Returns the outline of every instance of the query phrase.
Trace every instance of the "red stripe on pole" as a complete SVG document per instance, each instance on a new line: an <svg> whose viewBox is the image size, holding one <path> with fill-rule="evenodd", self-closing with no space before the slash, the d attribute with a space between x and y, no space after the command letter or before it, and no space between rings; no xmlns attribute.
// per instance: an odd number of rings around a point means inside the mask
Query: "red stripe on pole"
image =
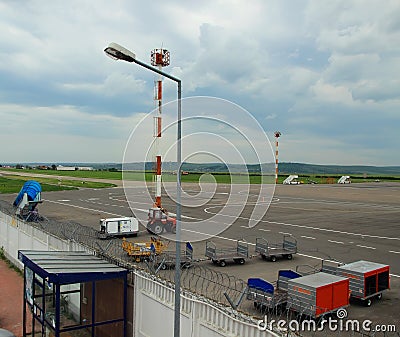
<svg viewBox="0 0 400 337"><path fill-rule="evenodd" d="M157 87L157 91L158 93L157 98L158 100L162 100L162 81L158 81Z"/></svg>
<svg viewBox="0 0 400 337"><path fill-rule="evenodd" d="M157 207L161 208L161 196L156 196L155 201L156 208Z"/></svg>
<svg viewBox="0 0 400 337"><path fill-rule="evenodd" d="M156 156L156 175L161 175L161 156Z"/></svg>

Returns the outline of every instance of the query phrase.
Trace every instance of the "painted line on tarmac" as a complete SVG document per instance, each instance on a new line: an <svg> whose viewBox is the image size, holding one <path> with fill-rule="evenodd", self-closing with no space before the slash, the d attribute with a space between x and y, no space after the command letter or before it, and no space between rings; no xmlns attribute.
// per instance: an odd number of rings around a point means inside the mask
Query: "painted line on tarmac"
<svg viewBox="0 0 400 337"><path fill-rule="evenodd" d="M288 199L303 200L300 202L312 202L316 203L333 204L341 204L351 206L372 207L385 209L398 210L399 206L392 205L378 204L369 203L365 203L346 201L337 201L333 200L317 199L310 198L290 197L283 197L283 199ZM280 202L283 203L287 203L285 202Z"/></svg>
<svg viewBox="0 0 400 337"><path fill-rule="evenodd" d="M324 260L323 258L305 254L301 253L297 253L297 255L313 259L320 260L318 261ZM235 242L237 242L237 239L233 239L220 236L216 235L212 236L215 238ZM200 232L186 229L182 229L182 231L192 232L193 233L203 235L207 235L207 234ZM389 275L395 277L400 279L400 275L392 274ZM248 243L249 245L254 246L257 244L249 242ZM338 261L328 260L325 259L325 261L332 262L336 262Z"/></svg>
<svg viewBox="0 0 400 337"><path fill-rule="evenodd" d="M357 233L342 231L332 229L320 228L310 226L293 224L278 222L262 220L260 221L265 222L272 224L275 224L294 227L303 228L314 230L337 233L342 234L357 236L382 239L392 240L396 240L400 241L400 238L394 237L389 237L374 235Z"/></svg>
<svg viewBox="0 0 400 337"><path fill-rule="evenodd" d="M342 231L331 229L314 227L305 225L300 225L280 222L263 220L255 219L251 219L253 220L257 220L261 222L280 225L293 227L302 228L313 230L323 231L327 232L343 234L357 236L365 237L382 239L391 240L395 240L400 241L400 238L394 237L390 237L374 235L367 234L357 233ZM229 215L223 214L219 214L221 216L229 217L233 217L237 219L251 220L249 218L238 216ZM205 208L203 212L214 215L215 215L219 213L215 213L208 211L208 208Z"/></svg>
<svg viewBox="0 0 400 337"><path fill-rule="evenodd" d="M44 201L49 202L55 203L63 205L77 208L86 210L100 212L108 214L119 217L123 217L123 215L118 214L105 211L86 207L69 204L62 202L43 199ZM130 208L131 209L132 209L143 212L148 213L148 209ZM182 215L180 216L183 218L194 220L203 220ZM175 214L174 213L170 213L170 214L175 216ZM104 205L105 204L99 203L96 204Z"/></svg>
<svg viewBox="0 0 400 337"><path fill-rule="evenodd" d="M356 245L357 247L369 249L375 250L376 248L375 247L360 245Z"/></svg>
<svg viewBox="0 0 400 337"><path fill-rule="evenodd" d="M142 204L141 202L129 201L128 201L129 208L132 209L148 213L148 209L141 209L132 207L130 204L135 203ZM203 221L203 219L196 218L183 215L181 215L181 218L189 219L190 220L194 220ZM122 208L127 206L120 205L104 204L102 205L107 206L119 207ZM118 201L127 202L126 200L120 200L109 198L115 201ZM175 216L176 216L176 214L171 212L169 212L170 215ZM99 204L101 204L100 202Z"/></svg>
<svg viewBox="0 0 400 337"><path fill-rule="evenodd" d="M76 208L92 211L101 212L99 213L104 213L119 217L122 217L122 215L109 212L101 210L94 209L81 206L74 205L65 203L64 202L54 201L46 199L42 199L47 202L59 204Z"/></svg>
<svg viewBox="0 0 400 337"><path fill-rule="evenodd" d="M183 218L193 220L204 221L204 219L202 219L186 216L181 214L181 218ZM176 213L169 212L169 215L174 216L176 216ZM145 211L148 212L148 210Z"/></svg>
<svg viewBox="0 0 400 337"><path fill-rule="evenodd" d="M345 243L341 241L329 240L328 238L328 242L339 244L343 244Z"/></svg>
<svg viewBox="0 0 400 337"><path fill-rule="evenodd" d="M389 251L390 253L399 254L400 254L400 252L398 251Z"/></svg>
<svg viewBox="0 0 400 337"><path fill-rule="evenodd" d="M275 205L271 204L275 208L288 209L305 211L314 212L320 212L321 210L313 208L296 207L290 206ZM325 209L322 211L332 211L344 213L357 213L361 212L359 210L341 209L336 209L330 208L332 209ZM366 211L364 209L363 214L368 213L376 213L376 210ZM397 208L396 210L392 210L395 212L398 212ZM387 210L383 210L386 212L387 212Z"/></svg>
<svg viewBox="0 0 400 337"><path fill-rule="evenodd" d="M315 237L305 236L300 236L303 238L315 240L316 238Z"/></svg>
<svg viewBox="0 0 400 337"><path fill-rule="evenodd" d="M105 213L119 217L122 215L113 213L98 210L92 209L85 207L74 205L63 203L61 202L44 199L42 200L44 200L51 203L61 204L67 206L93 211L101 212ZM322 260L321 257L317 257L300 253L297 253L297 255L306 257L319 260ZM216 235L212 237L230 241L237 242L237 240ZM184 229L181 230L191 232L198 234L205 235L205 233ZM400 278L400 275L392 274L389 275L391 276L399 278ZM255 244L250 242L247 244L254 246L255 246ZM260 229L258 230L262 230L264 229ZM270 230L266 230L264 231L268 231Z"/></svg>
<svg viewBox="0 0 400 337"><path fill-rule="evenodd" d="M237 203L232 201L232 202L227 203L227 202L213 204L205 208L204 210L206 213L215 214L207 211L207 210L211 208L217 208L221 206L228 207L243 206L243 202L237 202ZM271 198L273 199L266 197L268 198L263 199L263 201L246 202L246 206L259 205L268 204L269 205L275 202L279 201L279 199L277 198ZM272 200L267 200L270 199Z"/></svg>

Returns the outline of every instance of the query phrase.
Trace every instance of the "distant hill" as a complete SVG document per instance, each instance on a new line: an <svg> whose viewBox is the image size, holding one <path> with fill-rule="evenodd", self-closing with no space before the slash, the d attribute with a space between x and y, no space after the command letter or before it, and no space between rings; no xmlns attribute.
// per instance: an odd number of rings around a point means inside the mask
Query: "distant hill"
<svg viewBox="0 0 400 337"><path fill-rule="evenodd" d="M396 175L400 175L400 166L370 166L352 165L348 166L338 165L318 165L314 164L294 163L286 163L284 162L279 164L279 172L288 174L292 173L317 174L373 174Z"/></svg>
<svg viewBox="0 0 400 337"><path fill-rule="evenodd" d="M385 167L352 165L351 166L335 165L322 165L299 163L291 163L283 162L279 164L279 173L283 174L347 174L352 175L356 174L391 175L400 175L400 166L389 166ZM218 163L210 164L206 164L184 163L182 167L184 171L195 172L228 172L228 168L227 165ZM260 172L260 165L247 165L247 171L244 165L231 164L229 168L231 172L245 172L256 173ZM262 164L262 168L263 172L275 172L275 163L268 163L266 164Z"/></svg>
<svg viewBox="0 0 400 337"><path fill-rule="evenodd" d="M323 165L300 163L283 162L279 164L279 174L331 174L356 175L360 174L377 175L400 175L400 166L372 166L350 165ZM232 172L239 173L241 172L260 173L260 165L246 165L234 164L212 163L185 163L181 166L183 171L194 172L206 172L221 173ZM125 170L142 171L144 167L149 171L153 170L154 164L150 162L145 163L141 162L129 163L123 165L120 163L63 163L23 163L23 165L28 165L32 167L40 165L45 165L50 166L54 164L68 166L90 166L96 169L103 169L107 170L112 169L121 170L123 166ZM177 167L176 162L165 162L163 165L163 171L176 171ZM264 163L262 167L263 172L271 173L275 171L275 163ZM15 165L18 163L5 163L1 165Z"/></svg>

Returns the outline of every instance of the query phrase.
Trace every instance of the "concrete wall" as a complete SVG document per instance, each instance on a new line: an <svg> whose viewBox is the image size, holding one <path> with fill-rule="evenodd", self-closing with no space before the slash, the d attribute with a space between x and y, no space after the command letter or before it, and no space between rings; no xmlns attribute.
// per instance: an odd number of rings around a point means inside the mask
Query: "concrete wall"
<svg viewBox="0 0 400 337"><path fill-rule="evenodd" d="M0 212L0 247L3 247L6 255L15 265L22 267L22 265L18 259L18 250L47 250L74 251L78 250L89 251L84 247L77 243L70 241L62 240L45 232L33 227L19 219Z"/></svg>
<svg viewBox="0 0 400 337"><path fill-rule="evenodd" d="M128 336L138 337L173 336L174 314L174 291L171 284L166 283L145 272L135 271L132 276L128 293ZM262 337L279 336L269 331L260 331L257 327L257 322L250 317L237 318L216 304L190 293L181 293L181 336L190 337ZM18 250L43 250L90 251L80 244L75 242L63 240L42 231L16 218L0 212L0 247L3 247L6 255L14 264L23 268L18 258Z"/></svg>

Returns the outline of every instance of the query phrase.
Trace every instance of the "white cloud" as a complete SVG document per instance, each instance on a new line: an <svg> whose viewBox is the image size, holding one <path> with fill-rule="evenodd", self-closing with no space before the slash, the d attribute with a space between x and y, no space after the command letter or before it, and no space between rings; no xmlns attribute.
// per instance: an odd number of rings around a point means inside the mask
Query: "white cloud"
<svg viewBox="0 0 400 337"><path fill-rule="evenodd" d="M325 101L330 103L334 103L349 104L353 103L353 98L349 89L344 86L334 86L323 82L323 81L319 81L311 87L311 92L315 95L315 99Z"/></svg>
<svg viewBox="0 0 400 337"><path fill-rule="evenodd" d="M117 73L112 73L101 83L62 83L61 85L62 89L65 89L70 91L89 92L102 95L109 96L129 95L133 93L142 93L145 91L146 83L144 80L135 79L132 75Z"/></svg>
<svg viewBox="0 0 400 337"><path fill-rule="evenodd" d="M125 144L132 129L145 114L137 114L133 117L115 117L111 115L96 115L88 114L72 106L54 106L46 107L9 104L1 104L0 143L10 145L1 147L1 158L8 158L4 161L28 162L43 161L80 161L84 162L93 161L112 161L121 162Z"/></svg>

